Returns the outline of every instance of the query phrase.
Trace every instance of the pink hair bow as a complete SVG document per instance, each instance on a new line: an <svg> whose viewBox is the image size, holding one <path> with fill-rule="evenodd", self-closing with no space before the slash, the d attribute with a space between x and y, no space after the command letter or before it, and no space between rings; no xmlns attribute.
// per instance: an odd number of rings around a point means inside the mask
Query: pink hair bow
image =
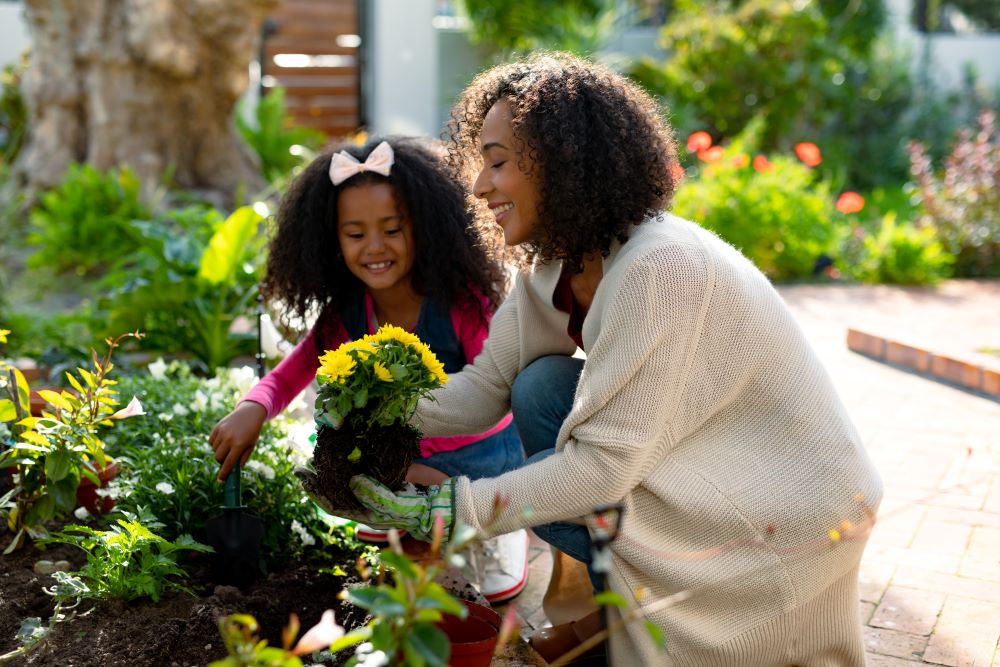
<svg viewBox="0 0 1000 667"><path fill-rule="evenodd" d="M363 163L345 151L340 151L332 156L329 171L329 176L334 186L338 186L345 181L357 174L368 171L375 172L388 177L394 162L394 155L392 147L384 140L374 148Z"/></svg>

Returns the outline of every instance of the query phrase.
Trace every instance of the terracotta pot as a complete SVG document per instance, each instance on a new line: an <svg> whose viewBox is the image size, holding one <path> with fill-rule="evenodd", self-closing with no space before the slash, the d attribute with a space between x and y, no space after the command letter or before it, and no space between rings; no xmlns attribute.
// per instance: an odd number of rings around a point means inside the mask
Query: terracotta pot
<svg viewBox="0 0 1000 667"><path fill-rule="evenodd" d="M500 622L500 616L490 608L467 601L463 601L470 613L464 620L452 615L445 615L437 625L448 637L451 646L450 667L489 667L497 644Z"/></svg>
<svg viewBox="0 0 1000 667"><path fill-rule="evenodd" d="M107 513L114 507L115 501L111 498L98 496L97 488L106 488L109 482L116 477L118 471L116 462L108 459L107 466L96 472L101 486L96 485L89 478L82 476L79 483L76 494L77 505L85 507L91 514ZM91 467L95 469L96 464L92 462Z"/></svg>

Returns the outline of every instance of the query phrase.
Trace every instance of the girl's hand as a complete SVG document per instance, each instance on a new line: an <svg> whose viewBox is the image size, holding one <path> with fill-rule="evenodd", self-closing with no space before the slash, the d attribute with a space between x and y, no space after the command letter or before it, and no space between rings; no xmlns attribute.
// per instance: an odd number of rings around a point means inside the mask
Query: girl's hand
<svg viewBox="0 0 1000 667"><path fill-rule="evenodd" d="M218 481L223 482L238 459L242 466L246 464L255 446L266 418L266 411L263 406L252 401L243 401L214 427L209 437L209 442L215 454L215 458L221 465L218 476Z"/></svg>

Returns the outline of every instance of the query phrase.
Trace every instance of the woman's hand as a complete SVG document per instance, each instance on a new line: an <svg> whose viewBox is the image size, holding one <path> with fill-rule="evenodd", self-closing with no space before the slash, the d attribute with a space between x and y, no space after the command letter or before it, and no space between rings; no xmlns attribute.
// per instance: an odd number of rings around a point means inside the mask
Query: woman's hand
<svg viewBox="0 0 1000 667"><path fill-rule="evenodd" d="M266 418L266 411L263 406L252 401L243 401L214 427L209 437L209 442L215 454L215 458L221 465L218 475L218 481L223 482L238 459L242 466L246 464L255 446Z"/></svg>

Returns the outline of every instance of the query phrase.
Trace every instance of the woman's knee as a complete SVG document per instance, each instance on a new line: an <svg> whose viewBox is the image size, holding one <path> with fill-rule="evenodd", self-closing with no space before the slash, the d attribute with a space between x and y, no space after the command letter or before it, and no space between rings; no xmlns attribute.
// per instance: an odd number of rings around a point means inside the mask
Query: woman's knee
<svg viewBox="0 0 1000 667"><path fill-rule="evenodd" d="M547 355L539 358L524 368L515 378L511 393L511 406L516 420L519 413L536 413L540 410L546 410L549 414L553 410L572 405L572 400L583 364L583 360L561 355Z"/></svg>

